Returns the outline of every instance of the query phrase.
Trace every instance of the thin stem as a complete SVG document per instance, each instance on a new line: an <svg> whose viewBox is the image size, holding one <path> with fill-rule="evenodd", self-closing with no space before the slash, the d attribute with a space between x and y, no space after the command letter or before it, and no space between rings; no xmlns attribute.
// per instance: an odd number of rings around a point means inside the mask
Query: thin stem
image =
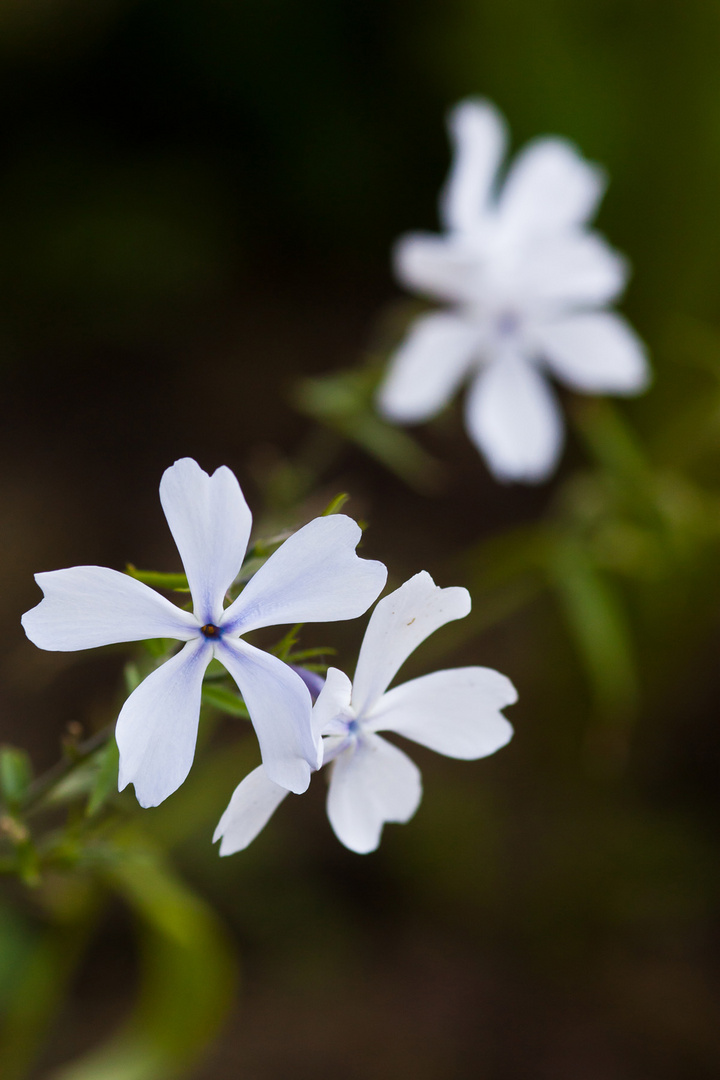
<svg viewBox="0 0 720 1080"><path fill-rule="evenodd" d="M34 781L29 787L26 795L22 803L22 810L27 811L33 808L59 781L63 779L78 765L83 763L98 749L109 741L113 733L114 725L110 724L83 742L71 747L65 747L64 757Z"/></svg>

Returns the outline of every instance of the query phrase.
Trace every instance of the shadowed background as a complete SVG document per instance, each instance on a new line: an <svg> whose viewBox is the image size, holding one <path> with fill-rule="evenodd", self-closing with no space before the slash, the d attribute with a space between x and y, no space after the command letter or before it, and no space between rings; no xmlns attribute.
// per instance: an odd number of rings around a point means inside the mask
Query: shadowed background
<svg viewBox="0 0 720 1080"><path fill-rule="evenodd" d="M635 427L686 531L674 570L620 584L633 644L632 703L602 702L583 672L584 630L605 618L604 593L583 592L567 627L557 596L545 593L481 619L486 576L505 580L501 552L477 544L585 503L572 470L586 468L587 447L572 431L559 479L538 489L494 484L462 432L457 407L416 436L446 469L437 493L422 495L351 443L319 447L325 466L318 493L294 512L306 520L341 489L351 494L348 512L369 522L362 553L387 562L394 585L420 569L472 590L479 622L471 639L448 627L407 665L408 677L434 666L480 662L508 673L519 689L513 744L488 761L460 763L412 749L425 778L425 801L409 826L388 826L379 853L358 857L337 844L324 817L322 781L302 800L289 799L248 852L219 861L211 830L253 753L236 747L236 726L221 724L218 754L148 820L147 828L187 882L218 913L241 966L227 1021L189 1075L196 1080L407 1076L504 1080L710 1080L720 1069L717 814L720 581L715 503L697 499L720 486L720 66L720 4L617 0L372 0L360 5L331 0L0 0L0 560L2 741L27 747L40 769L55 762L68 721L94 729L118 709L124 652L44 655L25 642L18 616L39 599L32 573L77 564L179 569L156 493L161 472L180 455L234 469L262 521L287 521L295 453L316 453L312 423L290 407L295 380L341 369L397 339L401 295L390 274L389 246L406 229L437 229L436 197L450 161L443 116L464 95L487 95L507 115L515 148L536 134L563 134L607 168L611 181L597 224L635 268L623 309L650 345L657 388L618 410ZM82 1078L70 1063L112 1033L133 1001L140 960L126 907L114 900L97 919L82 959L68 976L30 1078ZM12 942L42 922L42 903L10 888L0 970L0 1004L11 1000L22 952ZM340 643L340 666L349 667L363 621L343 628L309 628L308 645ZM607 662L621 683L625 639L610 621ZM145 1062L141 1080L177 1076L179 1068ZM622 753L604 752L618 739L607 710L622 712ZM169 995L168 1039L183 1025ZM582 410L575 429L596 431Z"/></svg>

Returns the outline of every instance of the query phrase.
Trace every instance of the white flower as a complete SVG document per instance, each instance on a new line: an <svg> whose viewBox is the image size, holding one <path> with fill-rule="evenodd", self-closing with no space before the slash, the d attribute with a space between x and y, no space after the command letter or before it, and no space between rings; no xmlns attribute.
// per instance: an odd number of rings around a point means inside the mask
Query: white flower
<svg viewBox="0 0 720 1080"><path fill-rule="evenodd" d="M604 309L625 287L626 263L599 235L585 228L606 186L600 169L584 161L570 143L554 137L534 140L517 156L499 191L496 177L505 152L506 134L502 119L490 103L468 100L456 106L448 120L456 156L439 204L445 235L409 234L395 248L395 271L404 285L452 305L452 309L419 317L393 358L378 397L380 410L394 422L420 422L442 409L466 377L473 377L465 405L467 431L499 480L540 481L553 470L562 448L563 426L556 398L543 373L543 368L578 392L632 394L643 390L650 378L643 345L621 316Z"/></svg>
<svg viewBox="0 0 720 1080"><path fill-rule="evenodd" d="M357 853L367 853L378 847L384 822L407 822L417 809L422 793L420 772L406 754L380 736L378 731L391 731L447 756L471 760L492 754L510 740L513 729L499 710L515 702L518 695L508 679L494 670L478 667L443 670L417 678L388 691L387 687L406 658L428 636L445 623L468 615L471 601L466 588L439 588L426 572L419 573L378 603L370 619L362 645L353 684L339 669L331 668L313 711L314 728L323 738L323 764L331 763L327 810L331 826L343 844ZM221 840L220 855L228 855L244 849L261 830L288 792L274 783L261 765L246 777L236 789L213 837Z"/></svg>
<svg viewBox="0 0 720 1080"><path fill-rule="evenodd" d="M182 784L192 764L198 728L202 679L214 655L238 684L255 728L269 777L294 792L303 792L318 761L318 740L312 730L310 693L299 675L279 659L243 641L241 635L256 628L288 623L350 619L363 613L384 587L387 571L381 563L358 559L354 550L362 534L356 523L343 514L317 518L288 538L251 579L235 601L224 609L224 596L240 570L250 535L252 517L235 475L225 466L208 476L193 459L184 458L165 471L160 484L160 501L183 562L193 602L193 613L181 609L143 583L115 570L94 566L83 566L35 575L45 598L21 619L29 639L45 650L68 651L153 638L173 638L186 643L181 650L149 675L125 702L118 719L116 733L120 754L119 789L133 782L141 806L156 806Z"/></svg>

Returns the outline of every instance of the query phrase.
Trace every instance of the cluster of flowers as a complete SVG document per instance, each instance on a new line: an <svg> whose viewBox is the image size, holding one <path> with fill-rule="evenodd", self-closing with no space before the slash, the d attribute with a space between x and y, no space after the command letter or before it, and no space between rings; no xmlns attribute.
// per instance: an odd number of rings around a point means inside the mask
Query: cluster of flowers
<svg viewBox="0 0 720 1080"><path fill-rule="evenodd" d="M338 838L352 851L368 852L377 848L384 822L407 822L422 797L419 771L407 756L377 733L388 730L452 757L471 759L491 754L510 740L512 729L500 710L516 701L515 689L506 677L482 666L440 671L387 689L404 660L432 631L469 613L471 600L465 588L439 588L424 571L378 602L368 624L353 682L339 670L331 667L314 704L306 682L289 664L243 640L254 629L281 624L352 619L363 614L383 590L388 573L384 565L355 555L362 531L349 517L339 514L316 518L288 538L253 575L233 602L225 606L226 595L242 570L253 519L235 475L225 466L208 476L193 459L184 458L165 471L160 486L161 504L182 560L192 599L192 612L179 607L137 579L105 567L82 566L35 575L45 598L21 620L29 639L44 650L71 651L115 643L167 637L184 643L181 649L147 676L126 701L117 720L116 736L120 754L119 790L132 783L141 806L157 806L183 783L191 767L197 738L203 677L213 656L222 664L240 689L258 738L263 764L240 782L216 830L222 856L243 849L255 837L288 792L304 793L314 770L330 765L327 815Z"/></svg>
<svg viewBox="0 0 720 1080"><path fill-rule="evenodd" d="M385 566L355 556L361 529L343 514L317 518L288 538L226 607L224 602L243 565L253 520L235 476L225 466L209 476L192 460L183 458L165 472L160 487L161 502L185 569L194 610L181 609L139 581L110 569L87 566L36 575L45 598L22 619L29 638L42 649L69 650L154 638L178 639L184 647L149 675L125 702L117 721L120 790L132 782L141 806L156 806L180 786L191 768L196 743L203 677L212 657L220 661L239 688L258 737L263 764L240 782L216 830L221 855L241 850L256 836L288 792L304 793L314 770L330 765L327 815L340 841L356 852L376 849L384 822L407 822L422 796L419 772L407 756L377 733L388 730L449 756L472 759L495 752L513 733L500 710L517 699L511 683L496 671L475 667L436 672L387 690L404 660L431 632L470 611L470 596L464 588L439 588L424 571L378 602L370 618L353 681L332 666L313 703L307 675L243 640L247 631L279 624L351 619L362 615L385 588ZM466 402L466 428L499 480L543 480L557 464L564 436L559 409L543 368L577 391L629 394L641 391L650 378L643 346L626 321L606 307L620 294L627 276L626 262L587 226L604 190L604 175L561 138L542 138L526 147L509 170L500 190L497 181L507 139L503 120L489 103L469 100L456 107L449 120L456 156L439 204L446 235L413 234L402 239L396 248L396 269L401 282L455 307L419 317L390 363L377 403L389 420L418 423L437 412L472 371L474 380Z"/></svg>
<svg viewBox="0 0 720 1080"><path fill-rule="evenodd" d="M440 217L447 231L444 235L412 234L401 239L394 254L398 280L429 297L455 306L419 317L393 358L378 397L379 410L390 420L407 423L427 420L444 406L467 377L473 375L464 410L467 431L497 479L533 482L547 478L557 463L564 442L562 420L555 395L541 372L545 369L577 392L628 394L642 391L650 379L643 345L624 319L606 308L622 291L628 274L626 262L588 225L606 186L602 171L585 161L568 141L548 137L532 141L516 158L499 190L497 180L507 141L506 128L496 109L485 101L466 100L451 111L449 127L456 157L440 201Z"/></svg>

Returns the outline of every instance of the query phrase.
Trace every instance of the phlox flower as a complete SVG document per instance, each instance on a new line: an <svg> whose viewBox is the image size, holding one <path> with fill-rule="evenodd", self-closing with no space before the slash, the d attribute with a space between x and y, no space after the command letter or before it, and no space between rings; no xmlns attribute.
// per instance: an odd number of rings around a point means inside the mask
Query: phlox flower
<svg viewBox="0 0 720 1080"><path fill-rule="evenodd" d="M417 810L422 794L420 771L405 753L379 735L380 731L393 732L447 756L473 760L493 753L509 741L513 729L499 710L516 702L517 693L508 678L489 668L469 667L435 672L386 689L402 664L420 643L445 623L468 615L471 606L469 593L462 587L439 588L428 573L420 572L378 603L369 621L361 648L353 684L343 672L331 667L313 710L314 729L322 738L323 764L330 767L327 806L328 819L340 842L357 853L367 853L378 847L384 822L407 822ZM221 839L220 854L225 856L243 849L255 838L288 792L276 784L261 764L240 783L218 825L214 840Z"/></svg>
<svg viewBox="0 0 720 1080"><path fill-rule="evenodd" d="M118 718L116 734L120 755L119 790L132 782L141 806L156 806L181 785L191 768L196 743L203 676L213 656L223 664L240 689L257 734L265 768L276 783L295 792L305 791L320 751L311 723L312 700L305 682L288 664L242 640L243 633L277 624L348 619L361 615L381 592L388 574L382 563L359 559L354 550L362 534L357 524L343 514L317 518L289 537L254 575L234 602L224 608L225 595L242 567L253 519L235 475L225 466L208 476L193 459L183 458L164 472L160 486L161 504L182 560L192 597L193 612L183 610L141 582L115 570L96 566L82 566L35 575L45 598L21 619L29 639L45 650L68 651L153 638L170 638L184 642L183 648L144 679L125 702Z"/></svg>
<svg viewBox="0 0 720 1080"><path fill-rule="evenodd" d="M563 423L555 395L544 374L551 374L578 392L632 394L645 389L649 376L643 345L624 319L606 307L623 289L627 275L626 262L597 234L586 227L606 187L603 174L563 139L548 137L534 140L518 154L500 187L497 179L508 139L502 118L490 103L467 99L449 114L449 131L456 153L439 205L445 234L409 234L395 248L395 271L405 286L453 306L418 318L392 359L377 402L382 413L395 422L422 422L440 411L466 379L472 380L465 403L466 429L497 479L535 482L547 477L557 463L563 440Z"/></svg>

